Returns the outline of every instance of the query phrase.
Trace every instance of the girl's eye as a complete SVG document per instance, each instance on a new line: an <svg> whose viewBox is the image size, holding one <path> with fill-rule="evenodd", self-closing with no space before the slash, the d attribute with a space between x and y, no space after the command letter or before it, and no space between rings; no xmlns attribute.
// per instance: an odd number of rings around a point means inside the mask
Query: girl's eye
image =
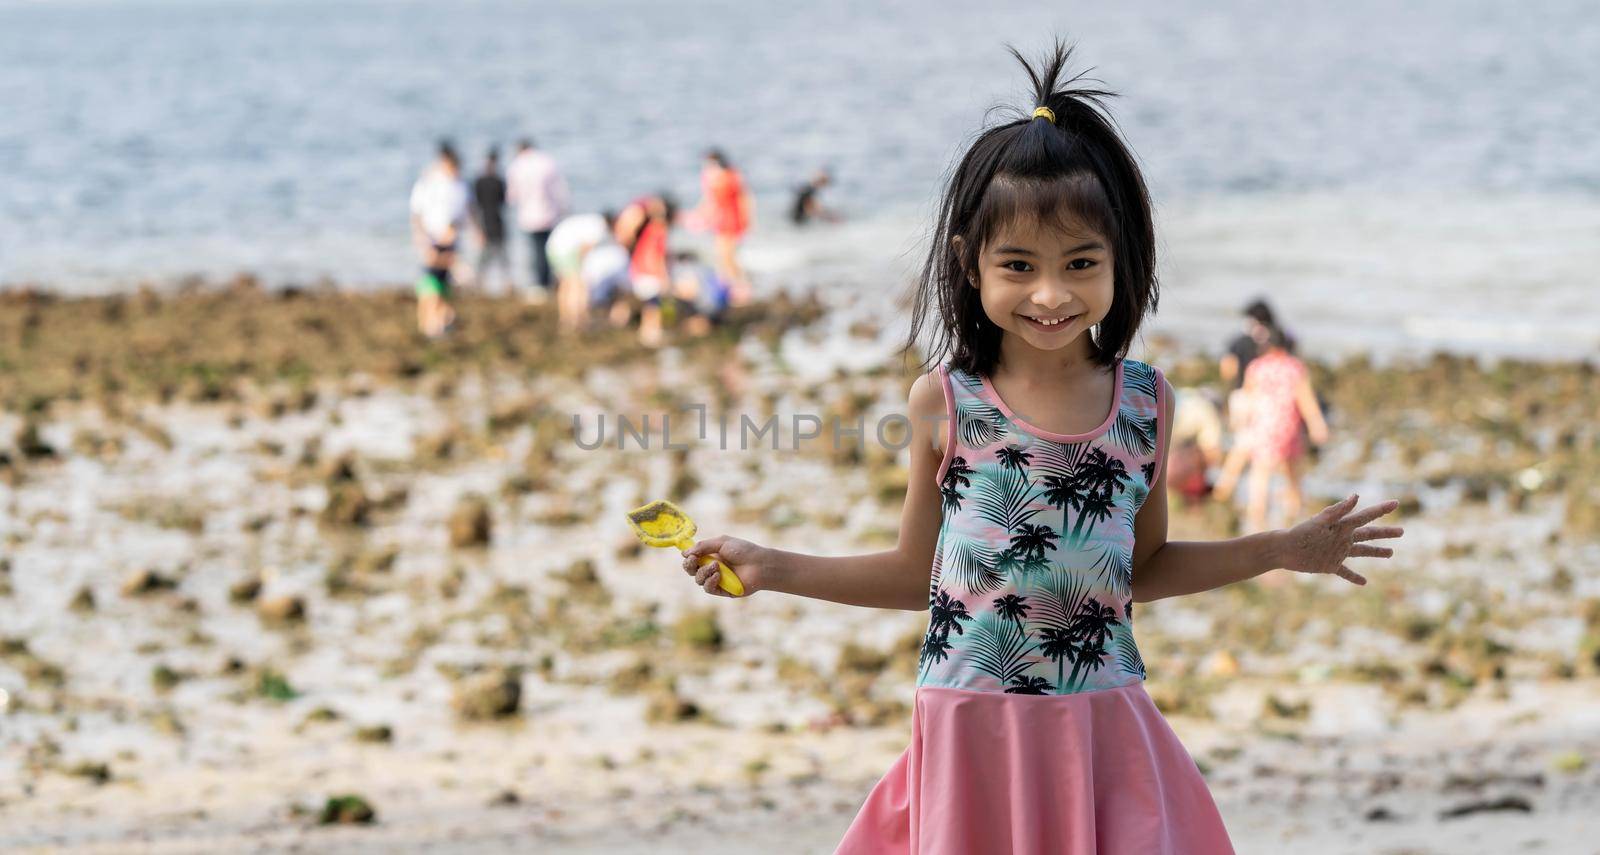
<svg viewBox="0 0 1600 855"><path fill-rule="evenodd" d="M1027 262L1019 260L1012 260L1001 264L1003 268L1014 272L1021 273L1030 271L1031 267Z"/></svg>
<svg viewBox="0 0 1600 855"><path fill-rule="evenodd" d="M1085 258L1077 258L1068 263L1068 268L1074 270L1085 270L1097 264L1093 259Z"/></svg>

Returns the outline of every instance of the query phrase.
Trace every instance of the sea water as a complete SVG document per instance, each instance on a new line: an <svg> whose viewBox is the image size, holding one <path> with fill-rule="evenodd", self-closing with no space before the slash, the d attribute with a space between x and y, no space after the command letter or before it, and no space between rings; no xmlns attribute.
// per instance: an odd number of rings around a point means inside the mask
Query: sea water
<svg viewBox="0 0 1600 855"><path fill-rule="evenodd" d="M1591 3L1422 2L1139 4L755 2L187 2L0 2L0 283L84 293L249 271L272 285L329 278L346 287L397 286L413 277L406 193L439 137L454 139L472 176L486 147L532 136L561 162L580 210L615 209L641 193L666 190L692 205L703 150L723 147L757 193L759 217L743 253L765 283L894 294L917 268L940 179L993 104L1031 107L1004 42L1036 54L1055 33L1080 42L1078 64L1121 94L1111 108L1145 165L1160 217L1164 301L1153 329L1216 342L1236 329L1238 306L1258 294L1275 301L1308 347L1393 351L1444 348L1491 354L1591 355L1600 350L1600 317L1589 298L1600 266L1600 11ZM784 219L795 185L824 164L836 175L823 200L849 215L846 225L795 230Z"/></svg>

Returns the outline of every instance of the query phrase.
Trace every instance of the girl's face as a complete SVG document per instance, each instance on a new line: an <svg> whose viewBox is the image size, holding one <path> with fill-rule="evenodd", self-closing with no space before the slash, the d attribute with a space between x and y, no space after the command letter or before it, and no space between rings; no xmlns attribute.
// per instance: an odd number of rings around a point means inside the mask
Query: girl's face
<svg viewBox="0 0 1600 855"><path fill-rule="evenodd" d="M1114 293L1113 255L1110 240L1089 227L1080 225L1064 229L1024 218L997 231L979 254L977 285L986 316L1009 335L1040 351L1060 351L1072 345L1088 356L1092 344L1088 329L1105 318L1111 307Z"/></svg>

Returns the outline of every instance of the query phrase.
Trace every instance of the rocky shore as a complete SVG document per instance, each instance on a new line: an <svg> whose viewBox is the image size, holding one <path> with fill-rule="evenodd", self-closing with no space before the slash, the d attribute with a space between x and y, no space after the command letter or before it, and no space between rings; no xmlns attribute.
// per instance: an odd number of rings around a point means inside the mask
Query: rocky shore
<svg viewBox="0 0 1600 855"><path fill-rule="evenodd" d="M668 496L695 514L704 535L725 531L791 549L844 553L892 543L905 485L904 457L888 447L795 437L794 413L872 424L903 409L913 361L892 356L895 331L860 320L841 326L818 301L785 298L743 309L718 331L646 351L625 331L563 339L546 309L483 296L462 299L460 332L437 343L418 339L405 295L262 289L245 279L224 286L86 299L0 294L0 850L107 851L321 850L828 852L868 790L905 745L922 613L869 611L764 593L740 602L705 596L666 554L643 550L626 530L624 510ZM1136 621L1152 693L1209 777L1241 852L1591 851L1580 832L1600 794L1600 385L1592 364L1496 363L1442 355L1411 365L1359 359L1315 366L1335 434L1312 470L1312 501L1350 491L1403 498L1404 548L1361 589L1325 577L1257 583L1142 606ZM694 440L664 448L660 415L689 421L698 408L777 422L777 440L747 449ZM1158 340L1144 354L1181 386L1212 382L1211 360ZM1227 507L1174 508L1173 537L1223 537L1235 522ZM817 352L890 354L818 377ZM643 429L592 448L595 430L622 415Z"/></svg>

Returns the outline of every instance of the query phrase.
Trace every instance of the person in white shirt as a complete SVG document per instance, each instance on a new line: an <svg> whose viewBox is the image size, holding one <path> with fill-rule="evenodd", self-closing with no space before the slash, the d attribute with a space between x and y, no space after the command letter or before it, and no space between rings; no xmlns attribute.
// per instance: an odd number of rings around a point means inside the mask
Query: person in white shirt
<svg viewBox="0 0 1600 855"><path fill-rule="evenodd" d="M448 142L440 143L437 160L416 180L410 195L410 218L413 240L421 257L424 271L417 284L419 331L431 338L444 333L456 318L449 301L451 287L450 270L454 264L461 232L468 218L468 188L460 176L459 158Z"/></svg>
<svg viewBox="0 0 1600 855"><path fill-rule="evenodd" d="M532 258L532 271L537 302L547 298L554 281L546 250L551 231L568 210L570 203L569 189L553 158L548 154L536 148L532 140L524 138L507 172L508 201L515 207L518 228L529 236Z"/></svg>
<svg viewBox="0 0 1600 855"><path fill-rule="evenodd" d="M561 330L569 332L579 332L587 323L590 298L582 274L583 264L589 252L598 245L611 240L614 214L584 213L565 217L550 233L546 247L549 264L557 280L557 304Z"/></svg>

